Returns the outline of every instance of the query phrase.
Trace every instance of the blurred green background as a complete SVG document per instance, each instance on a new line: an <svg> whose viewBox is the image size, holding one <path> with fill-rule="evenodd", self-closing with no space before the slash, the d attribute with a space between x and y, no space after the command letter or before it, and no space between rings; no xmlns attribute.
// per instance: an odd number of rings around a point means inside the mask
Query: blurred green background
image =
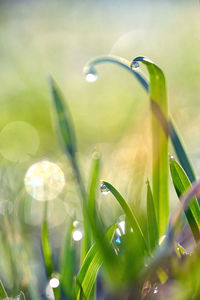
<svg viewBox="0 0 200 300"><path fill-rule="evenodd" d="M132 201L139 205L145 194L143 187L147 176L149 176L150 156L149 104L147 95L136 81L128 72L113 65L99 65L98 70L99 80L92 84L85 81L82 69L87 61L97 56L111 54L121 56L130 60L139 55L147 56L159 65L166 75L168 90L170 114L174 120L198 174L200 174L199 132L200 126L199 102L200 54L200 1L117 1L63 1L38 1L0 1L0 132L1 200L0 210L2 226L6 232L0 235L2 241L8 238L17 243L23 235L30 234L26 226L30 226L38 239L43 204L26 195L23 186L24 174L32 163L45 159L59 164L65 173L66 187L57 200L50 202L50 225L53 229L52 236L63 228L67 219L74 214L81 220L80 207L70 167L60 148L52 120L51 100L47 80L49 73L53 76L64 94L73 117L79 146L79 156L86 184L93 151L100 151L103 163L101 176L114 184ZM99 208L107 223L120 216L120 208L114 206L114 201L111 196L104 197L99 196ZM13 272L21 273L20 267L13 271L13 265L7 267L2 261L2 275L11 291L15 284L11 280ZM53 240L55 251L59 250L62 238L61 233ZM34 243L34 235L26 236L28 251L32 252L32 240ZM26 270L16 281L16 286L20 286L27 277ZM33 261L33 269L41 270L40 263ZM176 198L173 192L171 202L176 203ZM11 263L8 256L7 264Z"/></svg>

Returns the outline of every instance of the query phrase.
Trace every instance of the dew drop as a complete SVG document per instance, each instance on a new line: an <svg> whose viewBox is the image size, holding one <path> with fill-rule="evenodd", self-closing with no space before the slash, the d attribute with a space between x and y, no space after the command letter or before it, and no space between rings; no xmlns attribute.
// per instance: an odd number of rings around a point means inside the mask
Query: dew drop
<svg viewBox="0 0 200 300"><path fill-rule="evenodd" d="M118 236L115 241L117 244L121 244L121 240L119 236Z"/></svg>
<svg viewBox="0 0 200 300"><path fill-rule="evenodd" d="M102 194L105 195L109 194L110 192L110 191L106 186L104 183L102 183L100 189Z"/></svg>
<svg viewBox="0 0 200 300"><path fill-rule="evenodd" d="M86 81L91 82L95 82L98 78L97 72L96 74L94 71L89 71L85 76Z"/></svg>
<svg viewBox="0 0 200 300"><path fill-rule="evenodd" d="M53 288L57 288L60 284L60 282L58 278L51 278L49 282L49 285Z"/></svg>
<svg viewBox="0 0 200 300"><path fill-rule="evenodd" d="M73 229L72 236L73 240L75 241L79 241L83 238L83 234L81 230L75 229L74 231Z"/></svg>
<svg viewBox="0 0 200 300"><path fill-rule="evenodd" d="M170 155L169 154L169 159L171 162L175 161L175 160L174 156Z"/></svg>
<svg viewBox="0 0 200 300"><path fill-rule="evenodd" d="M140 66L138 61L133 61L131 64L131 68L136 71L138 70Z"/></svg>

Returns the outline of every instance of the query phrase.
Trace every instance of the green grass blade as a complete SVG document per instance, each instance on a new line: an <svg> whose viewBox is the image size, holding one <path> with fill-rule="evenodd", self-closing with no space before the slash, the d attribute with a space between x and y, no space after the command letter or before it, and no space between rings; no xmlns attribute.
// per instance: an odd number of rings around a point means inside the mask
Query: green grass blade
<svg viewBox="0 0 200 300"><path fill-rule="evenodd" d="M111 55L106 55L108 56L101 56L97 58L92 60L87 64L86 65L84 69L84 73L87 75L88 73L92 72L96 73L95 69L94 69L96 65L104 63L112 63L118 65L127 70L136 78L148 94L149 92L149 82L141 72L142 71L135 70L130 67L130 62L127 60L123 58ZM167 124L168 129L167 130L174 148L177 156L182 166L189 178L191 182L195 181L195 174L192 167L188 157L187 158L186 152L182 144L175 128L171 120L170 120L168 126ZM162 125L164 131L166 131L166 127L167 121L165 118L163 123L163 118L158 121L161 121L161 127ZM154 110L153 113L155 113Z"/></svg>
<svg viewBox="0 0 200 300"><path fill-rule="evenodd" d="M87 196L83 182L80 170L76 159L77 145L75 136L75 132L71 118L71 115L66 103L63 98L54 80L50 76L49 82L53 101L58 132L60 139L61 144L64 150L69 156L70 160L74 173L82 199L82 203L84 219L84 229L85 235L82 241L82 256L84 257L88 250L90 245L90 232L86 214L87 206Z"/></svg>
<svg viewBox="0 0 200 300"><path fill-rule="evenodd" d="M90 248L90 249L77 276L75 288L76 300L87 299L89 299L90 294L94 286L96 279L98 271L103 262L103 259L96 243ZM108 228L105 234L105 239L110 243L112 239L117 226L116 224L115 224Z"/></svg>
<svg viewBox="0 0 200 300"><path fill-rule="evenodd" d="M1 280L0 281L0 300L7 299L9 299L5 289Z"/></svg>
<svg viewBox="0 0 200 300"><path fill-rule="evenodd" d="M176 192L179 198L190 188L191 188L191 183L182 167L176 162L174 158L170 158L170 169L173 182ZM196 198L193 198L190 202L188 208L185 209L185 214L187 218L188 222L193 234L196 241L200 241L200 208L198 202Z"/></svg>
<svg viewBox="0 0 200 300"><path fill-rule="evenodd" d="M41 235L41 238L42 248L44 259L46 270L48 277L50 278L54 270L54 268L52 258L52 254L49 237L48 227L48 223L46 219L43 220Z"/></svg>
<svg viewBox="0 0 200 300"><path fill-rule="evenodd" d="M88 212L89 214L93 220L97 220L96 209L96 193L99 182L100 163L100 156L98 153L94 153L93 156L92 160L92 164L90 174L89 180L88 195ZM90 245L91 247L92 240L90 240ZM91 238L91 235L90 236Z"/></svg>
<svg viewBox="0 0 200 300"><path fill-rule="evenodd" d="M77 150L75 134L74 129L73 127L70 113L66 103L63 98L54 80L50 77L49 81L51 92L54 107L56 114L55 113L58 128L58 132L61 140L61 142L64 148L71 157L74 157Z"/></svg>
<svg viewBox="0 0 200 300"><path fill-rule="evenodd" d="M148 249L147 248L147 245L145 240L144 235L136 218L132 210L128 204L119 192L109 183L105 181L103 181L103 184L106 186L116 199L120 205L124 212L130 225L133 229L137 236L141 241L143 244L144 248Z"/></svg>
<svg viewBox="0 0 200 300"><path fill-rule="evenodd" d="M176 154L180 163L182 167L186 173L191 183L195 181L196 181L196 177L194 171L187 155L182 143L181 142L176 130L175 130L174 126L170 120L169 122L169 131L172 143L176 152Z"/></svg>
<svg viewBox="0 0 200 300"><path fill-rule="evenodd" d="M153 198L155 202L155 206L158 223L159 233L159 237L163 234L166 228L169 216L168 184L168 137L164 131L162 126L157 116L152 113L152 145L153 167L153 174L152 178L153 184ZM158 108L162 112L161 119L163 120L162 114L164 116L164 120L168 122L168 108L166 90L166 84L164 75L161 69L157 66L151 61L144 57L138 57L133 60L132 65L137 64L140 62L144 64L147 68L149 73L150 79L150 94L151 106L154 110ZM165 129L168 130L168 127Z"/></svg>
<svg viewBox="0 0 200 300"><path fill-rule="evenodd" d="M62 251L60 263L60 289L62 289L65 293L66 297L70 299L73 299L73 291L74 279L76 272L75 265L76 267L76 255L72 237L73 225L73 221L70 221L70 223L67 229L64 245Z"/></svg>
<svg viewBox="0 0 200 300"><path fill-rule="evenodd" d="M148 232L149 244L150 252L152 252L157 245L158 243L159 238L158 229L157 219L156 216L154 204L153 197L150 185L148 179L147 182L147 218L148 224L147 229L148 227Z"/></svg>
<svg viewBox="0 0 200 300"><path fill-rule="evenodd" d="M96 197L96 193L99 182L100 163L100 157L98 153L94 153L92 163L91 170L90 181L88 191L88 206L89 214L94 218L96 214L96 200L95 202Z"/></svg>

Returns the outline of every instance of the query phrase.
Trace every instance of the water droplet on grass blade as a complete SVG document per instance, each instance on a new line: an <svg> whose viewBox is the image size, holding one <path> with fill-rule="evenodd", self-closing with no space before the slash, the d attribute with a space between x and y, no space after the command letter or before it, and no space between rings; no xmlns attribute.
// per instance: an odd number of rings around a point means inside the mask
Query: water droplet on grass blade
<svg viewBox="0 0 200 300"><path fill-rule="evenodd" d="M57 288L60 284L60 282L58 278L51 278L49 282L50 286L53 288Z"/></svg>
<svg viewBox="0 0 200 300"><path fill-rule="evenodd" d="M85 79L89 82L95 82L98 78L98 77L97 73L93 71L89 71L85 76Z"/></svg>
<svg viewBox="0 0 200 300"><path fill-rule="evenodd" d="M104 183L102 183L100 189L102 194L105 195L109 194L110 192L110 191L106 186Z"/></svg>
<svg viewBox="0 0 200 300"><path fill-rule="evenodd" d="M117 244L121 244L121 240L119 236L118 236L115 241Z"/></svg>
<svg viewBox="0 0 200 300"><path fill-rule="evenodd" d="M48 161L40 161L40 162L33 164L28 170L25 176L24 181L25 186L27 193L31 195L34 199L42 201L51 200L57 197L58 195L62 190L65 184L65 180L64 175L60 167L53 163Z"/></svg>
<svg viewBox="0 0 200 300"><path fill-rule="evenodd" d="M83 234L82 231L81 231L77 229L72 232L72 237L74 241L79 241L83 238Z"/></svg>
<svg viewBox="0 0 200 300"><path fill-rule="evenodd" d="M139 69L140 65L138 61L132 61L131 66L132 69L136 71Z"/></svg>

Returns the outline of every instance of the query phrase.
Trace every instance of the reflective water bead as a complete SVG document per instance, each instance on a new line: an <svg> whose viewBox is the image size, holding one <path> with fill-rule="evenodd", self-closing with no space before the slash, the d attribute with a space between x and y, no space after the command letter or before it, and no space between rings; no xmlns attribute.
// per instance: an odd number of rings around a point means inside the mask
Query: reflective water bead
<svg viewBox="0 0 200 300"><path fill-rule="evenodd" d="M101 192L103 195L108 195L106 194L110 193L110 191L106 186L104 183L102 183L100 188Z"/></svg>
<svg viewBox="0 0 200 300"><path fill-rule="evenodd" d="M91 71L89 72L85 75L85 79L89 82L95 82L98 78L97 72L96 74L94 71Z"/></svg>
<svg viewBox="0 0 200 300"><path fill-rule="evenodd" d="M138 70L140 66L138 61L133 61L131 64L131 68L134 70Z"/></svg>

